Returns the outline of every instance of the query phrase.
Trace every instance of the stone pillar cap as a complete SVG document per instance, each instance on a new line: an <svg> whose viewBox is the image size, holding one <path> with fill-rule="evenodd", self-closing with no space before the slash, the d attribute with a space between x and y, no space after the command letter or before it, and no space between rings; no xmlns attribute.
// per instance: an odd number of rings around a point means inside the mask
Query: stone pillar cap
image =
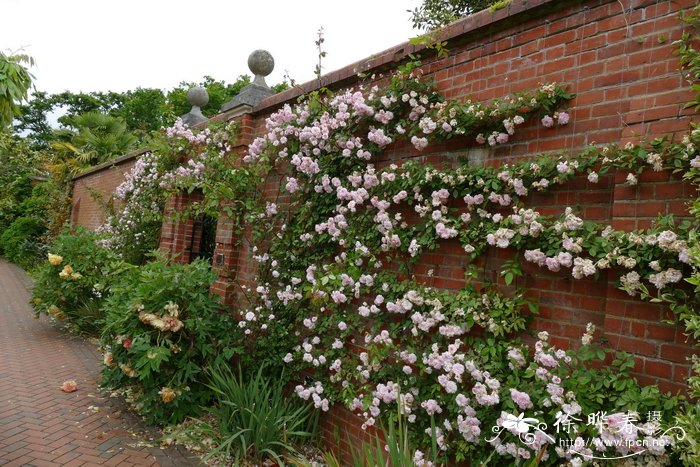
<svg viewBox="0 0 700 467"><path fill-rule="evenodd" d="M182 121L190 127L203 122L208 118L204 116L201 111L201 107L206 106L209 101L209 95L205 88L199 86L195 86L188 90L187 95L187 100L192 106L190 112L181 116Z"/></svg>
<svg viewBox="0 0 700 467"><path fill-rule="evenodd" d="M270 53L265 50L259 49L252 52L248 58L248 65L250 70L255 76L253 82L242 89L239 94L235 96L227 103L222 107L221 111L224 112L234 109L241 111L252 108L259 104L261 101L275 93L267 84L265 79L274 69L274 59Z"/></svg>

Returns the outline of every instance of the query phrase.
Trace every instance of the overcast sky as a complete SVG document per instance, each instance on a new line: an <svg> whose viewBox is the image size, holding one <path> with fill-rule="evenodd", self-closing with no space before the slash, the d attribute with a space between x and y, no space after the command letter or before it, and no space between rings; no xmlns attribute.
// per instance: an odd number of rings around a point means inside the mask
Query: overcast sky
<svg viewBox="0 0 700 467"><path fill-rule="evenodd" d="M318 56L314 43L319 26L324 28L326 57L323 61L324 74L398 44L417 34L411 27L409 10L418 6L420 0L373 0L329 1L305 0L241 1L123 0L115 1L81 0L1 0L2 24L0 31L0 49L14 51L21 48L36 59L37 66L32 69L37 89L51 93L64 91L124 91L138 87L169 89L184 81L200 81L204 74L231 83L241 74L249 74L247 58L251 51L262 48L271 52L276 62L274 71L267 80L269 84L281 83L286 70L298 83L313 79Z"/></svg>

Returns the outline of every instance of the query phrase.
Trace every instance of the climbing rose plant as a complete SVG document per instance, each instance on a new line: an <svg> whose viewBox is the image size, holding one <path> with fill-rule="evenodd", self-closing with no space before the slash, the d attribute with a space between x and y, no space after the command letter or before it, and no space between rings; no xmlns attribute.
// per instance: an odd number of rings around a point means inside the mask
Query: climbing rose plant
<svg viewBox="0 0 700 467"><path fill-rule="evenodd" d="M218 125L196 132L187 128L179 118L173 126L162 130L151 142L151 149L137 159L132 169L125 174L125 180L115 189L114 204L106 206L110 212L105 221L97 230L102 236L101 244L120 253L126 259L137 264L144 262L144 256L158 245L166 200L175 192L201 190L207 200L217 200L223 197L233 197L237 192L229 187L236 186L243 190L246 181L237 176L240 171L233 170L227 165L225 155L231 148L237 129L236 123ZM194 215L201 212L218 217L218 207L206 202L202 205L196 205L185 215Z"/></svg>
<svg viewBox="0 0 700 467"><path fill-rule="evenodd" d="M238 327L247 338L248 355L265 354L313 377L295 388L297 394L323 411L340 402L363 418L366 429L397 409L408 418L417 465L431 465L424 455L433 440L441 448L444 463L466 459L483 462L498 456L509 461L534 460L554 465L564 460L576 466L594 458L610 458L643 453L642 462L669 463L668 449L678 437L671 424L678 399L661 396L655 387L640 388L627 372L635 365L629 356L614 354L610 366L599 364L609 354L599 346L594 325L585 328L578 351L557 348L543 331L532 346L520 340L537 308L521 287L521 261L578 279L595 278L603 271L618 275L618 286L631 295L657 300L669 293L680 298L686 292L680 286L690 273L692 261L692 224L663 217L645 231L623 232L583 219L573 207L566 207L560 216L545 216L526 204L528 197L584 176L592 186L615 171L625 171L627 184L636 185L643 170L687 170L698 165L697 146L700 136L695 130L677 145L661 140L640 144L593 146L576 155L546 155L495 168L448 162L435 167L417 160L390 165L383 156L388 146L409 153L458 137L475 145L496 146L517 137L517 127L534 120L546 128L568 124L570 117L563 107L572 96L560 84L544 84L535 90L487 103L445 101L420 74L420 65L412 62L388 79L386 86L312 94L296 106L286 105L266 120L266 133L251 144L243 168L229 170L247 189L235 193L256 200L227 213L238 224L242 243L248 243L260 268L255 287L240 286L248 304L237 309ZM500 248L513 254L500 276L512 290L507 293L470 266L463 288L451 291L435 288L433 274L421 267L421 258L434 249L458 245L475 267L490 252ZM226 159L224 153L200 160L195 136L177 149L195 154L162 185L190 190L207 182L191 174ZM207 204L229 206L231 193L222 191L225 181L211 182ZM173 131L188 131L178 124Z"/></svg>
<svg viewBox="0 0 700 467"><path fill-rule="evenodd" d="M485 461L495 453L506 458L579 463L594 457L607 458L642 451L641 444L657 446L644 453L663 463L672 438L665 428L677 400L673 399L660 408L657 388L639 388L625 371L633 365L627 357L618 358L610 369L592 370L585 363L606 357L604 351L595 349L595 326L589 326L578 351L566 351L550 345L545 332L531 349L512 336L525 328L535 307L518 287L518 265L504 271L504 280L517 288L510 298L483 277L452 293L431 287L431 274L418 275L421 256L447 242L458 243L473 262L492 249L508 249L528 262L581 279L618 266L625 270L618 284L632 295L654 288L661 291L681 282L689 260L688 223L677 226L667 217L645 232L621 232L583 219L569 206L560 217L544 216L524 204L529 193L542 192L584 173L592 185L612 170L626 170L628 184L636 184L643 169L687 168L695 155L695 143L688 139L680 146L658 141L648 145L593 147L576 156L547 156L497 168L465 165L434 167L417 162L376 166L388 144L410 143L417 151L459 135L473 137L475 143L494 146L509 141L519 124L536 117L544 127L567 124L570 116L560 108L570 96L557 84L542 85L537 91L484 105L445 102L410 67L394 75L388 87L313 97L294 107L286 106L266 120L266 135L254 141L245 160L251 164L265 164L281 180L280 192L291 200L283 204L266 201L265 226L261 229L255 258L260 264L255 306L242 311L239 325L256 341L278 322L280 313L295 321L292 348L283 361L315 376L311 384L299 384L295 391L324 411L338 401L360 415L370 427L397 405L411 424L417 446L427 452L432 434L447 458ZM565 447L538 430L533 442L524 442L512 416L570 427L556 434L570 443ZM605 424L587 423L591 414L606 412ZM648 414L664 410L667 419L643 419ZM614 429L630 423L636 427L633 434ZM416 463L426 462L417 451Z"/></svg>

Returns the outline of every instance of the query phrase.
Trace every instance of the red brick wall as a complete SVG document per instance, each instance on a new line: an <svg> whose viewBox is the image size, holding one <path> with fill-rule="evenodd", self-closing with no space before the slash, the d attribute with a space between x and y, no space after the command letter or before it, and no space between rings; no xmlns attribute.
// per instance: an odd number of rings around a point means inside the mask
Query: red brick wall
<svg viewBox="0 0 700 467"><path fill-rule="evenodd" d="M124 181L124 174L129 172L135 163L137 154L120 158L116 162L100 166L74 178L71 209L71 221L73 225L81 226L93 231L105 221L105 213L99 202L95 199L95 195L105 203L111 201L116 188Z"/></svg>
<svg viewBox="0 0 700 467"><path fill-rule="evenodd" d="M564 82L577 96L571 103L571 124L551 130L535 123L521 127L508 144L489 149L487 163L495 165L552 151L576 152L591 144L624 144L665 136L677 141L696 117L682 105L692 97L680 72L672 43L681 37L683 27L677 13L696 4L693 0L664 1L650 0L592 0L588 1L514 0L509 7L494 13L485 11L451 25L443 32L450 51L448 57L437 59L423 51L424 69L447 98L485 100L535 88L541 83ZM685 358L694 352L680 328L660 322L668 313L665 307L635 300L615 288L616 272L604 273L600 279L577 280L525 264L526 275L520 281L540 303L541 315L534 320L533 329L551 331L555 343L567 347L575 345L589 321L601 329L610 347L636 354L635 373L643 384L658 384L662 390L681 391L689 368ZM560 214L566 206L578 207L585 218L628 230L648 227L658 214L687 215L685 202L697 193L676 174L646 171L634 188L624 184L626 172L607 175L594 187L581 177L547 194L532 194L526 202L544 214ZM221 219L217 236L217 252L224 255L214 291L233 303L237 284L252 283L256 268L248 245L233 233L231 221ZM460 249L447 244L416 267L416 273L435 287L456 288L461 286L466 259ZM323 77L322 85L335 89L354 85L357 71L389 73L407 54L419 51L417 46L403 44ZM249 115L237 118L243 126L242 142L231 157L240 157L253 136L264 132L264 119L285 102L292 103L301 92L312 90L317 84L309 83L268 98ZM388 149L385 160L415 158L434 161L469 152L474 142L456 139L445 145L429 147L422 154L405 145ZM327 439L334 445L335 433L354 441L359 436L355 418L345 411L336 407L321 425ZM493 280L499 280L498 270L510 252L489 252L484 259L486 274ZM272 181L267 188L272 195L277 184ZM425 273L430 268L436 272L430 279ZM349 428L336 426L345 419ZM347 456L347 443L343 440L341 446Z"/></svg>

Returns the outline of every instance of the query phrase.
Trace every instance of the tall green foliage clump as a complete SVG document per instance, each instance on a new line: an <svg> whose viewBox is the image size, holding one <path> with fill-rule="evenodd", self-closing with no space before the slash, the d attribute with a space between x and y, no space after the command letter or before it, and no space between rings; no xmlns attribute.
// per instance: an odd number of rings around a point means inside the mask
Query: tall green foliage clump
<svg viewBox="0 0 700 467"><path fill-rule="evenodd" d="M662 295L662 299L669 302L673 311L686 328L686 335L693 339L696 344L700 342L700 238L696 232L692 232L689 241L692 275L684 280L691 286L686 294L678 295L669 293ZM696 465L700 460L700 356L694 355L692 359L692 373L688 379L690 397L693 402L686 405L684 413L677 417L678 425L686 431L687 435L686 439L677 449L681 460L687 465ZM677 43L680 60L695 96L685 107L700 110L700 51L696 48L700 37L700 6L696 6L682 18L691 27ZM691 164L691 168L683 177L700 190L700 163ZM695 225L700 224L700 197L696 197L690 207L690 213L694 216ZM700 125L694 124L691 136L700 137Z"/></svg>
<svg viewBox="0 0 700 467"><path fill-rule="evenodd" d="M149 423L166 424L178 423L188 416L196 415L212 397L212 391L205 385L207 368L226 363L239 352L240 331L218 301L208 291L215 277L208 263L199 260L187 265L169 263L164 257L157 257L154 261L128 271L118 285L113 286L104 307L105 323L102 334L102 345L106 349L102 383L107 387L128 391L136 407Z"/></svg>
<svg viewBox="0 0 700 467"><path fill-rule="evenodd" d="M32 267L42 248L43 235L46 230L45 220L47 212L48 191L44 184L33 185L33 181L41 179L43 174L40 168L43 164L43 157L29 148L22 139L11 135L8 131L0 130L0 202L0 255L25 267Z"/></svg>
<svg viewBox="0 0 700 467"><path fill-rule="evenodd" d="M53 146L72 151L77 159L85 166L100 164L120 155L126 154L133 148L138 139L128 130L126 123L120 118L98 112L87 112L82 114L69 117L62 120L67 127L56 132L57 141Z"/></svg>
<svg viewBox="0 0 700 467"><path fill-rule="evenodd" d="M46 228L41 220L30 217L20 217L13 222L0 236L0 253L9 260L24 267L31 267L38 256L41 249L40 236L45 232Z"/></svg>

